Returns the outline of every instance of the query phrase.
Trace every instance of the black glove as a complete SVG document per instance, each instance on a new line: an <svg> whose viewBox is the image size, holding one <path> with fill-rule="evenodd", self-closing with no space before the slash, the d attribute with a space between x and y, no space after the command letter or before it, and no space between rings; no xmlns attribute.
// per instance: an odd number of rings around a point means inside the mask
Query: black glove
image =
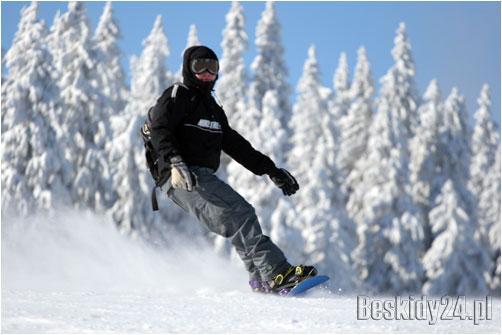
<svg viewBox="0 0 502 335"><path fill-rule="evenodd" d="M288 195L289 196L295 193L299 190L299 186L295 178L286 170L281 168L281 169L276 168L267 174L275 184L277 186L282 190L284 195Z"/></svg>
<svg viewBox="0 0 502 335"><path fill-rule="evenodd" d="M173 188L181 189L185 189L186 191L191 192L196 184L195 179L183 160L181 156L175 156L170 159L171 169L171 183Z"/></svg>

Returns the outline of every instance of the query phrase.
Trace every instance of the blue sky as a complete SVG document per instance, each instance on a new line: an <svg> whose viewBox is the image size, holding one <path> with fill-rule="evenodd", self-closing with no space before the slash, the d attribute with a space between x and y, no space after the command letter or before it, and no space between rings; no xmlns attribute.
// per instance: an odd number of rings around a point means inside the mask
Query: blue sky
<svg viewBox="0 0 502 335"><path fill-rule="evenodd" d="M358 46L366 46L376 84L393 63L390 52L399 22L406 23L417 71L416 80L421 95L432 78L438 79L444 98L455 85L466 98L468 110L472 114L477 106L476 101L483 83L490 84L494 119L500 124L500 77L501 69L500 2L307 2L277 2L276 7L282 27L282 34L290 83L294 89L303 67L309 45L316 44L324 84L331 87L340 52L347 52L351 71L355 65ZM162 14L171 52L167 66L172 70L178 69L186 42L189 25L193 23L197 25L201 42L211 47L220 55L221 33L225 25L225 16L230 6L230 2L114 2L113 7L123 35L120 45L124 53L124 69L128 72L129 56L141 54L141 42L149 33L158 14ZM7 50L11 45L13 36L17 28L20 9L29 2L14 2L2 1L2 49ZM246 17L246 30L250 41L245 63L250 64L255 54L254 41L254 31L264 6L264 2L242 2ZM67 2L41 2L40 7L40 17L50 25L57 10L66 11ZM96 27L103 8L104 2L85 2L92 29Z"/></svg>

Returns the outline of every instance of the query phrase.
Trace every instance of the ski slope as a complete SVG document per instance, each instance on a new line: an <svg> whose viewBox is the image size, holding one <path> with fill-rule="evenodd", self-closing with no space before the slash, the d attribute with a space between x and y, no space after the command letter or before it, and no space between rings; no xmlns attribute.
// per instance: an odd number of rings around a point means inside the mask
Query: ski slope
<svg viewBox="0 0 502 335"><path fill-rule="evenodd" d="M183 332L200 333L328 333L379 332L383 333L402 332L478 332L487 333L500 332L500 300L493 300L493 320L474 325L472 321L438 321L434 326L425 321L356 320L356 296L338 292L334 284L327 288L321 288L302 298L285 298L251 293L247 285L247 276L239 263L220 258L209 248L186 240L178 240L168 251L156 250L121 235L104 219L88 214L70 212L50 219L37 218L26 221L5 220L2 224L2 309L1 316L3 333L88 333L131 332L154 333Z"/></svg>

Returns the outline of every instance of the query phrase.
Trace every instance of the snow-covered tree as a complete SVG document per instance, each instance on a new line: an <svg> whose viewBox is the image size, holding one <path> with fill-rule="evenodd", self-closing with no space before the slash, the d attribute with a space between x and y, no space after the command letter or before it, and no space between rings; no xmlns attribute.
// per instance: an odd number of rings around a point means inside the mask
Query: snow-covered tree
<svg viewBox="0 0 502 335"><path fill-rule="evenodd" d="M131 62L131 90L128 103L121 119L113 118L114 138L111 147L111 162L118 167L112 178L113 187L117 194L117 199L110 211L115 222L125 231L139 231L147 234L153 225L162 221L167 222L175 217L179 218L180 212L170 207L171 213L164 211L159 215L155 215L151 208L150 195L154 182L147 169L144 151L143 143L139 135L139 130L145 119L148 110L167 87L166 76L166 60L169 53L167 38L163 30L162 17L158 16L149 35L143 42L143 50L140 58L132 57ZM167 205L167 201L159 201L159 206Z"/></svg>
<svg viewBox="0 0 502 335"><path fill-rule="evenodd" d="M126 105L127 89L125 81L125 74L122 68L121 63L122 53L118 45L118 40L121 36L119 27L113 15L112 6L112 2L107 2L97 27L93 40L93 44L95 59L95 65L93 75L96 80L97 90L102 93L102 99L99 101L104 119L99 121L99 127L106 131L96 144L99 149L104 150L106 146L108 152L113 135L110 124L110 118L114 115L121 115ZM110 179L108 179L105 191L104 189L107 208L111 206L114 200L114 192L110 184ZM115 171L116 167L112 165L109 170L112 175ZM109 151L106 156L109 160Z"/></svg>
<svg viewBox="0 0 502 335"><path fill-rule="evenodd" d="M131 98L140 102L145 106L152 106L161 93L170 85L164 76L158 74L163 74L167 72L166 65L167 58L170 54L168 40L163 30L163 25L162 18L159 14L157 17L152 30L147 38L142 42L143 50L140 58L133 57L131 60ZM137 113L143 113L143 111L137 111Z"/></svg>
<svg viewBox="0 0 502 335"><path fill-rule="evenodd" d="M303 261L312 262L319 265L321 271L333 273L341 280L337 283L342 287L347 288L351 286L350 280L350 255L353 239L342 207L335 201L338 190L335 182L336 176L332 173L336 170L333 157L330 153L334 153L334 132L333 125L326 101L323 97L319 68L316 56L315 48L311 46L308 52L308 57L304 65L304 70L297 87L297 100L294 106L291 121L292 136L291 141L292 148L288 162L292 172L297 178L300 185L300 189L293 199L297 213L293 226L301 231L305 242Z"/></svg>
<svg viewBox="0 0 502 335"><path fill-rule="evenodd" d="M342 180L343 189L348 193L353 187L351 181L347 178L354 167L356 162L360 159L366 150L367 141L372 118L372 109L374 88L370 65L367 58L365 48L361 47L358 51L358 59L350 92L351 102L347 114L340 119L338 125L338 131L339 135L337 143L338 148L336 158L337 162L337 166L340 171L340 176ZM336 91L341 93L341 88Z"/></svg>
<svg viewBox="0 0 502 335"><path fill-rule="evenodd" d="M423 272L420 260L423 252L423 223L409 195L408 150L409 129L411 114L416 112L416 100L413 95L413 65L410 61L411 55L403 50L410 50L405 38L404 23L398 28L393 53L395 64L380 81L382 85L377 112L371 125L366 154L358 161L349 178L354 181L354 188L346 206L350 216L357 224L358 245L353 254L360 284L372 290L393 292L416 291L420 288Z"/></svg>
<svg viewBox="0 0 502 335"><path fill-rule="evenodd" d="M430 221L432 225L432 231L435 237L431 247L424 256L423 263L427 278L422 290L424 294L439 295L485 295L488 291L486 282L491 264L489 256L476 237L475 227L470 221L469 216L464 209L465 205L461 204L461 199L458 195L452 181L448 180L444 185L441 193L436 202L436 206L430 212Z"/></svg>
<svg viewBox="0 0 502 335"><path fill-rule="evenodd" d="M239 132L246 135L250 133L253 129L248 123L248 119L254 119L245 109L246 82L247 78L244 58L244 54L248 45L248 39L245 29L245 18L242 6L239 1L233 1L230 9L226 16L226 26L222 33L222 38L221 47L223 52L220 61L219 79L216 88L217 97L220 101L228 118L230 125ZM224 180L228 180L228 167L231 160L224 152L221 156L221 163L219 171L220 177Z"/></svg>
<svg viewBox="0 0 502 335"><path fill-rule="evenodd" d="M112 180L113 186L119 197L110 211L115 223L127 231L140 227L144 222L147 226L154 220L150 205L146 200L153 184L147 177L143 155L144 150L138 132L149 107L153 104L167 84L166 79L162 74L166 72L165 63L169 52L166 35L164 35L161 15L157 17L152 30L147 38L143 42L143 51L140 58L133 56L130 61L131 73L131 89L124 115L112 117L112 125L114 137L110 147L112 165L116 166L117 170L114 174ZM125 154L123 148L127 148Z"/></svg>
<svg viewBox="0 0 502 335"><path fill-rule="evenodd" d="M124 109L126 102L127 90L125 80L125 74L122 68L121 63L122 53L118 44L118 41L121 36L120 29L113 15L112 2L108 1L106 4L103 12L100 18L93 40L96 63L95 70L98 82L98 86L102 91L107 103L105 106L109 109L108 115L112 115Z"/></svg>
<svg viewBox="0 0 502 335"><path fill-rule="evenodd" d="M430 208L434 204L434 200L441 190L444 180L437 181L437 174L441 173L440 168L441 153L439 151L439 131L443 121L443 105L441 99L441 93L437 82L434 78L429 84L423 98L423 104L418 108L419 120L419 125L418 130L413 138L410 142L410 169L412 185L412 192L413 200L421 205Z"/></svg>
<svg viewBox="0 0 502 335"><path fill-rule="evenodd" d="M226 16L226 26L222 33L223 38L221 43L221 47L223 52L220 62L220 67L218 83L216 89L217 95L221 102L230 122L231 126L240 132L246 132L247 127L245 124L246 116L245 106L246 84L247 78L244 60L244 54L248 45L248 38L245 29L245 18L242 6L238 1L233 1L230 9Z"/></svg>
<svg viewBox="0 0 502 335"><path fill-rule="evenodd" d="M479 203L483 205L481 207L487 217L491 218L493 224L489 225L483 233L487 235L490 248L490 256L492 260L491 278L489 280L489 286L496 294L500 294L501 278L501 201L501 176L500 172L501 170L500 155L501 157L500 144L497 150L495 163L493 164L485 181L486 188L479 198Z"/></svg>
<svg viewBox="0 0 502 335"><path fill-rule="evenodd" d="M288 74L284 59L284 50L281 37L281 27L277 15L274 2L268 1L259 21L256 28L256 36L255 41L257 54L251 65L254 75L249 88L249 105L248 112L260 119L260 112L262 108L262 103L265 93L270 90L276 91L278 95L278 101L281 112L281 123L286 126L290 117L291 110L289 100L290 88L287 81Z"/></svg>
<svg viewBox="0 0 502 335"><path fill-rule="evenodd" d="M153 185L153 181L147 171L145 161L143 144L139 136L139 130L145 119L146 113L167 86L165 74L166 70L165 64L169 51L166 37L163 30L162 17L158 15L152 30L143 43L143 52L139 58L133 57L131 61L131 90L126 108L123 114L112 118L114 137L110 144L111 162L117 169L112 178L113 187L117 194L117 200L111 209L111 213L114 220L124 231L145 228L152 224L155 219L152 211L149 196Z"/></svg>
<svg viewBox="0 0 502 335"><path fill-rule="evenodd" d="M201 44L198 37L198 32L197 28L195 24L191 24L189 30L188 36L187 39L187 43L185 49L185 50L190 47L199 45Z"/></svg>
<svg viewBox="0 0 502 335"><path fill-rule="evenodd" d="M292 131L292 135L291 139L292 149L289 155L289 166L300 176L306 175L317 155L318 151L324 151L323 154L326 154L328 150L332 150L333 140L324 138L324 141L330 146L327 150L318 148L318 143L323 136L332 132L332 128L325 132L326 125L323 123L328 120L328 109L326 100L322 98L321 92L322 84L320 80L320 73L319 66L317 61L315 47L311 46L308 51L308 57L304 64L303 72L297 87L297 96L290 124Z"/></svg>
<svg viewBox="0 0 502 335"><path fill-rule="evenodd" d="M416 132L414 136L410 141L410 165L411 195L414 202L420 207L422 216L425 222L425 242L426 246L430 246L431 240L430 224L428 222L428 213L434 205L435 198L438 196L445 181L448 177L442 169L442 160L443 160L440 143L440 131L443 121L443 106L440 89L436 80L432 80L429 85L423 97L423 104L418 108L419 120L419 124Z"/></svg>
<svg viewBox="0 0 502 335"><path fill-rule="evenodd" d="M333 84L335 92L334 95L334 100L332 103L333 113L335 118L335 122L337 125L341 117L345 116L347 112L350 105L351 93L350 73L348 64L347 55L344 51L340 55L338 64L337 68L333 77Z"/></svg>
<svg viewBox="0 0 502 335"><path fill-rule="evenodd" d="M234 161L231 161L228 167L230 184L234 186L239 193L251 203L255 207L263 229L268 235L271 228L270 218L281 193L270 180L263 180L263 177L256 176ZM266 94L262 103L263 107L263 118L251 137L247 138L253 146L271 158L278 167L284 166L284 154L283 149L287 138L285 129L282 127L280 119L280 109L278 105L277 91L268 91Z"/></svg>
<svg viewBox="0 0 502 335"><path fill-rule="evenodd" d="M338 98L341 100L345 98L345 96L350 94L350 76L347 55L345 52L341 52L339 59L338 66L333 77L333 85Z"/></svg>
<svg viewBox="0 0 502 335"><path fill-rule="evenodd" d="M393 67L396 71L396 79L399 84L396 88L394 106L395 104L394 113L403 114L399 116L403 121L404 128L401 130L407 133L407 137L411 137L415 130L418 124L418 117L417 108L420 103L417 91L414 77L416 72L411 50L411 45L407 35L405 23L400 23L394 41L394 47L392 50L392 55L395 62Z"/></svg>
<svg viewBox="0 0 502 335"><path fill-rule="evenodd" d="M54 77L59 79L61 71L61 64L64 51L62 45L62 40L61 36L63 35L64 31L64 27L61 21L61 15L60 10L57 10L53 20L52 26L50 28L50 32L47 39L47 42L53 58L55 71L57 72Z"/></svg>
<svg viewBox="0 0 502 335"><path fill-rule="evenodd" d="M475 125L473 131L471 143L471 149L472 155L470 165L470 178L469 182L471 191L477 196L481 196L486 186L484 182L488 172L495 162L496 154L500 140L494 124L491 119L490 106L491 105L489 87L485 84L482 89L480 96L478 100L479 107L474 116L475 120ZM493 219L483 215L486 211L486 204L479 203L480 210L479 213L479 219L481 224L489 224Z"/></svg>
<svg viewBox="0 0 502 335"><path fill-rule="evenodd" d="M277 92L273 91L267 91L263 99L262 106L262 117L261 122L257 131L257 138L260 150L269 156L277 166L286 168L283 148L284 148L287 141L287 135L286 131L282 126L280 118L281 117ZM266 183L261 182L260 189L253 188L253 192L259 195L259 200L256 204L258 208L258 212L265 231L270 235L271 227L271 217L279 200L283 197L282 192L267 178ZM282 223L276 221L276 225ZM286 222L282 222L283 226Z"/></svg>
<svg viewBox="0 0 502 335"><path fill-rule="evenodd" d="M5 94L2 98L2 109L5 113L1 122L5 125L2 137L2 213L10 212L22 215L34 213L38 210L51 210L68 199L67 189L63 183L62 172L67 165L60 154L60 148L56 140L56 134L49 120L52 112L59 107L57 106L59 92L51 77L53 72L52 59L46 44L47 32L44 22L37 19L38 5L35 1L28 6L22 8L19 25L11 47L5 56L7 66L9 70L5 85Z"/></svg>
<svg viewBox="0 0 502 335"><path fill-rule="evenodd" d="M470 153L469 140L471 137L467 124L468 120L464 97L459 94L458 89L454 87L445 101L442 126L440 130L440 149L442 161L441 169L452 181L458 196L462 199L461 203L466 206L465 210L472 218L474 223L476 216L474 201L472 195L467 186L469 178Z"/></svg>
<svg viewBox="0 0 502 335"><path fill-rule="evenodd" d="M491 103L490 96L489 87L485 84L482 89L478 101L479 107L474 116L475 120L475 124L471 141L471 150L472 154L470 166L470 174L469 187L475 198L475 203L477 211L477 219L480 231L485 242L489 247L490 256L494 261L495 268L500 269L500 265L496 265L500 260L500 160L499 144L500 139L495 126L491 118L490 107ZM500 279L498 283L491 281L490 285L495 287L500 285Z"/></svg>
<svg viewBox="0 0 502 335"><path fill-rule="evenodd" d="M107 161L102 146L107 135L106 124L102 121L107 119L102 108L103 95L98 89L96 81L93 77L93 71L96 65L95 58L92 48L89 24L87 20L85 8L82 2L70 2L68 6L68 12L56 17L50 36L50 47L56 67L56 72L61 93L62 108L57 121L61 126L58 135L58 139L62 144L65 157L73 163L73 169L71 191L74 205L81 208L102 209L106 207L106 190L108 186L109 171Z"/></svg>
<svg viewBox="0 0 502 335"><path fill-rule="evenodd" d="M199 41L197 28L195 24L191 24L189 28L189 30L186 44L185 48L181 54L182 60L185 50L193 46L201 45L201 42ZM181 82L182 80L182 74L183 64L181 64L177 72L174 77L170 71L167 72L168 82L174 83L175 82Z"/></svg>
<svg viewBox="0 0 502 335"><path fill-rule="evenodd" d="M422 272L420 257L423 250L423 229L412 203L405 190L407 183L403 155L392 132L392 126L393 120L388 107L381 103L371 128L367 155L356 163L356 168L352 173L357 175L358 182L349 198L347 208L350 215L357 225L358 245L352 256L354 260L358 274L358 278L361 284L371 290L396 292L407 291L417 291L421 284ZM400 247L409 248L406 252L400 251Z"/></svg>

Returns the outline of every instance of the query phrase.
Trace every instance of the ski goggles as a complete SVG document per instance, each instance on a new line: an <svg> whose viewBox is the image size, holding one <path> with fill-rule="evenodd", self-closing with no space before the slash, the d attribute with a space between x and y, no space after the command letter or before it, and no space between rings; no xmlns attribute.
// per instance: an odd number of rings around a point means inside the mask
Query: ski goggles
<svg viewBox="0 0 502 335"><path fill-rule="evenodd" d="M194 59L191 63L191 71L196 74L198 74L202 73L206 71L212 74L216 75L218 72L219 68L219 64L217 60L213 59L203 58L205 59Z"/></svg>

